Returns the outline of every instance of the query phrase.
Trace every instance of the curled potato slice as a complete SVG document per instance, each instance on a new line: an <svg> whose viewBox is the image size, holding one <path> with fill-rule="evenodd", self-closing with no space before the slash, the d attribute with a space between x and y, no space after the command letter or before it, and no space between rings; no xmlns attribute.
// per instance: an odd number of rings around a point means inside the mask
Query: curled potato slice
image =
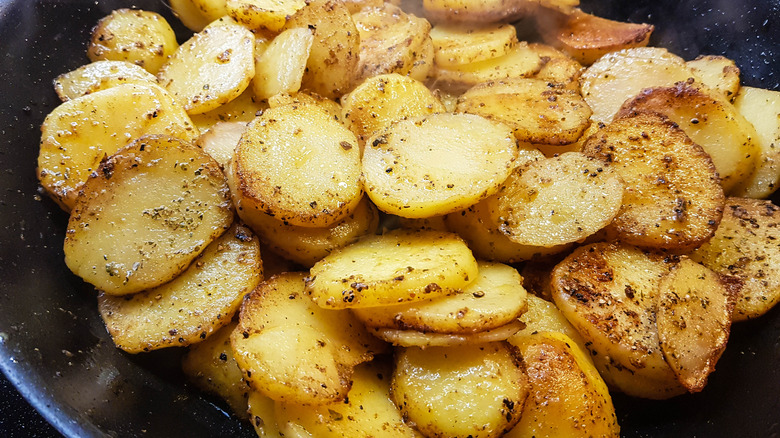
<svg viewBox="0 0 780 438"><path fill-rule="evenodd" d="M417 330L403 330L387 328L369 328L368 331L375 336L395 346L404 347L418 347L422 348L433 347L451 347L465 345L473 345L483 343L504 341L518 332L524 326L518 321L512 321L502 326L474 333L444 333L424 332Z"/></svg>
<svg viewBox="0 0 780 438"><path fill-rule="evenodd" d="M438 66L449 67L482 61L504 55L517 43L516 28L508 24L499 24L484 26L468 26L448 24L438 24L432 28L430 34L434 47L434 60Z"/></svg>
<svg viewBox="0 0 780 438"><path fill-rule="evenodd" d="M179 139L163 136L141 137L107 159L85 184L69 219L64 246L66 264L77 275L109 295L126 295L161 285L177 276L213 241L232 225L233 215L228 186L218 164L200 149Z"/></svg>
<svg viewBox="0 0 780 438"><path fill-rule="evenodd" d="M477 278L478 264L463 240L454 234L435 231L421 231L395 230L379 236L367 236L353 244L335 251L318 262L311 268L306 287L314 302L325 308L347 308L368 307L419 301L446 295L464 287Z"/></svg>
<svg viewBox="0 0 780 438"><path fill-rule="evenodd" d="M463 209L494 193L511 171L513 163L518 154L518 149L511 132L506 126L475 115L439 113L402 120L367 140L362 163L365 191L380 210L403 217L418 218L446 214Z"/></svg>
<svg viewBox="0 0 780 438"><path fill-rule="evenodd" d="M54 81L54 88L60 98L63 102L122 83L131 82L151 83L156 85L156 77L138 65L125 61L100 60L82 66L72 71L59 75Z"/></svg>

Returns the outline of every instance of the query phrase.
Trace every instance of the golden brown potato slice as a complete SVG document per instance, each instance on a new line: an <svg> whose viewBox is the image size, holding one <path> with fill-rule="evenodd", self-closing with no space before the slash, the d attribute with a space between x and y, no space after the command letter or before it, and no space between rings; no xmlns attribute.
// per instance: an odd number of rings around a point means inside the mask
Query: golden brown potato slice
<svg viewBox="0 0 780 438"><path fill-rule="evenodd" d="M532 43L527 46L535 51L543 60L542 68L532 77L552 83L561 85L565 87L579 92L579 78L585 68L577 61L565 53L551 46L539 43Z"/></svg>
<svg viewBox="0 0 780 438"><path fill-rule="evenodd" d="M122 83L130 82L134 83L139 82L156 84L156 77L138 65L125 61L100 60L82 66L72 71L59 75L54 81L54 88L60 98L63 102Z"/></svg>
<svg viewBox="0 0 780 438"><path fill-rule="evenodd" d="M780 299L780 265L777 264L780 259L780 249L776 242L780 237L777 231L780 226L780 209L769 201L757 200L745 198L727 198L722 221L715 234L710 240L690 255L692 259L723 275L735 278L738 284L741 284L732 316L734 321L741 321L758 317L770 310Z"/></svg>
<svg viewBox="0 0 780 438"><path fill-rule="evenodd" d="M695 59L686 63L692 69L696 76L697 80L706 86L712 91L719 93L722 98L729 101L733 101L740 89L740 71L734 61L723 56L713 55L701 55Z"/></svg>
<svg viewBox="0 0 780 438"><path fill-rule="evenodd" d="M540 79L528 78L513 78L499 81L482 83L470 89L459 98L456 111L480 115L486 118L504 123L512 128L515 136L519 141L548 144L568 144L576 142L590 124L591 110L578 91L565 88Z"/></svg>
<svg viewBox="0 0 780 438"><path fill-rule="evenodd" d="M367 328L371 334L395 346L404 347L418 347L422 348L433 347L452 347L466 345L474 345L484 343L505 341L522 329L523 325L518 321L513 321L502 326L474 333L442 333L424 332L417 330L409 330L385 328Z"/></svg>
<svg viewBox="0 0 780 438"><path fill-rule="evenodd" d="M535 8L534 2L530 0L487 0L478 2L467 0L423 0L422 3L425 15L433 22L486 24L493 23L514 21L527 15Z"/></svg>
<svg viewBox="0 0 780 438"><path fill-rule="evenodd" d="M578 248L554 269L552 275L553 297L556 305L587 342L587 347L598 370L607 383L611 386L632 396L655 399L665 399L685 392L661 351L656 323L656 311L660 294L658 285L669 268L662 255L643 252L635 247L598 243Z"/></svg>
<svg viewBox="0 0 780 438"><path fill-rule="evenodd" d="M496 195L496 209L500 221L499 228L511 241L524 245L551 247L576 242L593 234L610 223L620 210L623 197L623 184L616 171L604 161L591 158L577 152L569 152L556 157L533 162L526 167L516 169Z"/></svg>
<svg viewBox="0 0 780 438"><path fill-rule="evenodd" d="M307 28L312 30L314 37L302 82L302 87L327 98L336 98L348 92L353 85L358 63L360 36L346 6L339 0L312 0L290 17L283 29Z"/></svg>
<svg viewBox="0 0 780 438"><path fill-rule="evenodd" d="M681 252L692 250L705 242L713 235L722 215L724 197L717 173L708 154L698 145L692 142L676 124L656 114L642 114L636 117L619 119L602 129L588 140L583 147L583 153L609 163L618 171L626 186L621 212L608 227L609 231L625 242L642 247L667 249Z"/></svg>
<svg viewBox="0 0 780 438"><path fill-rule="evenodd" d="M735 196L755 198L767 198L780 187L780 91L769 90L750 87L741 87L740 91L735 100L734 105L738 112L750 123L754 126L757 136L752 139L758 145L760 152L755 162L756 167L754 173L734 189Z"/></svg>
<svg viewBox="0 0 780 438"><path fill-rule="evenodd" d="M235 149L242 135L246 129L247 124L243 122L218 122L196 140L195 144L217 161L224 170L230 163L235 154Z"/></svg>
<svg viewBox="0 0 780 438"><path fill-rule="evenodd" d="M229 15L238 22L250 29L264 28L274 32L280 31L295 13L306 5L305 0L227 0L226 5Z"/></svg>
<svg viewBox="0 0 780 438"><path fill-rule="evenodd" d="M526 299L527 307L527 311L520 316L519 321L525 324L525 328L519 331L514 335L507 339L509 343L516 346L520 346L521 338L532 336L539 334L554 333L565 335L569 340L573 342L583 351L588 351L586 347L586 342L575 328L571 324L553 302L552 302L529 293ZM592 363L592 359L588 356L586 356L588 362Z"/></svg>
<svg viewBox="0 0 780 438"><path fill-rule="evenodd" d="M275 95L268 99L268 103L271 108L291 104L295 105L308 104L312 104L316 105L327 113L332 118L338 121L342 121L342 106L336 101L323 97L311 92L298 92L291 94L284 93Z"/></svg>
<svg viewBox="0 0 780 438"><path fill-rule="evenodd" d="M248 410L249 420L259 438L282 438L276 416L276 402L272 399L259 392L247 387L249 393L248 398Z"/></svg>
<svg viewBox="0 0 780 438"><path fill-rule="evenodd" d="M238 144L231 167L235 185L233 193L237 205L249 222L249 215L263 213L293 225L313 227L327 227L343 219L355 209L362 196L360 180L360 161L358 143L355 135L313 102L297 105L284 105L269 109L250 123Z"/></svg>
<svg viewBox="0 0 780 438"><path fill-rule="evenodd" d="M165 18L155 12L132 9L117 9L107 16L100 20L93 30L91 40L87 50L87 55L91 61L105 60L126 61L139 65L151 73L156 73L160 68L177 49L178 45L175 34Z"/></svg>
<svg viewBox="0 0 780 438"><path fill-rule="evenodd" d="M446 214L463 209L494 193L511 172L514 161L518 154L518 148L510 129L504 125L476 115L439 113L402 120L370 138L366 143L362 163L365 191L380 210L403 217L420 218Z"/></svg>
<svg viewBox="0 0 780 438"><path fill-rule="evenodd" d="M164 136L152 136L139 139L111 156L87 180L70 216L64 244L65 262L74 273L104 292L113 295L130 294L161 285L177 276L214 240L227 230L234 218L226 182L217 162L197 147L178 139Z"/></svg>
<svg viewBox="0 0 780 438"><path fill-rule="evenodd" d="M518 337L513 345L517 346L523 359L529 384L529 395L524 406L520 422L503 437L509 438L542 437L574 437L583 436L616 438L620 436L616 413L607 387L588 357L586 352L564 334L551 332Z"/></svg>
<svg viewBox="0 0 780 438"><path fill-rule="evenodd" d="M715 272L687 258L682 258L661 281L657 318L657 325L660 344L664 356L680 382L690 392L699 392L705 387L709 373L714 371L716 363L725 349L731 326L731 314L734 306L735 296Z"/></svg>
<svg viewBox="0 0 780 438"><path fill-rule="evenodd" d="M454 234L435 231L421 231L395 230L379 236L366 236L356 243L334 251L312 267L307 282L307 292L318 305L328 308L347 308L368 307L419 301L451 294L477 279L478 265L464 241Z"/></svg>
<svg viewBox="0 0 780 438"><path fill-rule="evenodd" d="M444 67L454 67L460 65L483 61L504 55L517 43L516 28L510 24L474 25L469 26L450 24L438 24L432 28L430 34L434 47L434 58L436 65Z"/></svg>
<svg viewBox="0 0 780 438"><path fill-rule="evenodd" d="M607 54L595 62L583 72L580 81L582 95L593 111L592 120L596 122L610 122L615 114L626 100L635 96L643 89L652 87L669 86L695 76L695 74L682 58L670 53L664 48L644 47L622 50Z"/></svg>
<svg viewBox="0 0 780 438"><path fill-rule="evenodd" d="M648 112L662 114L678 125L696 144L700 145L711 158L719 175L724 191L728 193L736 186L747 179L754 171L756 160L760 153L760 149L754 140L757 136L754 128L730 103L687 83L679 83L672 87L657 87L643 90L639 95L625 102L616 115L615 119Z"/></svg>
<svg viewBox="0 0 780 438"><path fill-rule="evenodd" d="M274 38L263 53L257 57L255 64L255 76L253 80L252 87L256 97L260 99L267 99L279 93L294 93L300 89L304 73L314 39L312 31L306 28L296 28L286 30Z"/></svg>
<svg viewBox="0 0 780 438"><path fill-rule="evenodd" d="M71 210L82 185L105 157L112 154L132 140L147 134L167 134L186 140L192 140L198 136L198 130L184 111L165 90L156 85L122 84L72 100L58 106L46 117L41 128L42 133L37 172L41 184L50 196L66 211ZM124 135L116 135L119 131Z"/></svg>
<svg viewBox="0 0 780 438"><path fill-rule="evenodd" d="M345 310L328 310L320 308L304 293L304 273L285 273L274 277L263 283L249 295L242 306L238 326L230 337L236 360L250 386L254 389L275 400L288 402L320 405L343 400L349 389L353 366L371 360L374 354L383 350L385 345L368 334L357 319Z"/></svg>
<svg viewBox="0 0 780 438"><path fill-rule="evenodd" d="M264 110L268 108L267 103L255 97L251 89L247 88L243 93L234 99L228 102L223 104L212 110L201 114L195 114L191 116L192 121L202 132L211 128L216 124L220 122L241 122L248 123Z"/></svg>
<svg viewBox="0 0 780 438"><path fill-rule="evenodd" d="M182 23L186 27L194 32L199 32L209 24L211 20L208 20L195 5L192 0L168 0L168 3L173 13Z"/></svg>
<svg viewBox="0 0 780 438"><path fill-rule="evenodd" d="M392 382L392 396L406 418L413 422L424 435L430 437L500 437L518 422L529 390L528 379L520 363L521 359L515 349L504 342L466 345L457 347L404 348L397 351Z"/></svg>
<svg viewBox="0 0 780 438"><path fill-rule="evenodd" d="M426 79L433 66L433 48L429 34L431 26L428 20L407 14L398 7L390 3L385 3L381 6L366 8L352 16L360 37L359 60L357 68L357 81L381 74L396 73L422 81Z"/></svg>
<svg viewBox="0 0 780 438"><path fill-rule="evenodd" d="M169 282L128 297L113 296L105 293L98 296L98 308L109 332L118 348L131 353L139 353L172 346L184 346L199 342L231 321L243 299L262 279L263 272L258 241L246 227L235 226L207 247L184 272Z"/></svg>
<svg viewBox="0 0 780 438"><path fill-rule="evenodd" d="M255 73L254 66L254 35L246 28L229 19L225 18L209 25L202 31L194 35L174 52L170 59L158 71L158 80L190 114L200 114L214 109L236 98L244 92Z"/></svg>

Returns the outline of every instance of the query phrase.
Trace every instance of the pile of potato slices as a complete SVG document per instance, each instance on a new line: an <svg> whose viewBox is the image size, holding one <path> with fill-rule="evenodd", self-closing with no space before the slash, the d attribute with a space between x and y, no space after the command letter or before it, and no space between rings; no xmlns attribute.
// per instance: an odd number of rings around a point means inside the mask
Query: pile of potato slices
<svg viewBox="0 0 780 438"><path fill-rule="evenodd" d="M63 102L43 122L37 173L42 187L70 215L63 249L68 268L98 290L99 311L117 347L131 354L175 346L188 348L181 367L197 386L220 397L262 437L303 436L464 437L620 436L610 390L654 400L702 390L726 347L732 323L762 316L780 300L780 209L767 200L780 183L780 92L741 86L738 66L720 55L687 60L648 44L653 26L607 20L579 10L577 0L435 0L388 2L373 0L169 0L173 12L193 34L180 42L162 15L122 8L101 19L86 50L90 63L55 78L54 89ZM536 27L534 40L519 42L515 21Z"/></svg>

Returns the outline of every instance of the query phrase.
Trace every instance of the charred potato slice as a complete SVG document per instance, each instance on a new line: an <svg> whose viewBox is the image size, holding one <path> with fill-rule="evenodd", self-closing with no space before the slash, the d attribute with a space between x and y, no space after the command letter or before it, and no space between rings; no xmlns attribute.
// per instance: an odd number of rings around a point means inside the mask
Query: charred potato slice
<svg viewBox="0 0 780 438"><path fill-rule="evenodd" d="M304 73L314 39L311 29L296 28L284 31L273 39L264 52L257 58L255 66L255 76L252 83L255 96L260 99L266 99L281 93L294 93L300 89Z"/></svg>
<svg viewBox="0 0 780 438"><path fill-rule="evenodd" d="M430 34L434 47L434 56L435 64L444 67L450 67L482 61L505 55L517 42L516 30L514 26L507 24L499 24L483 26L475 25L468 26L449 24L438 24L432 28Z"/></svg>
<svg viewBox="0 0 780 438"><path fill-rule="evenodd" d="M277 32L281 31L289 19L299 10L303 8L307 3L303 0L227 0L226 5L229 15L238 22L241 23L250 29L264 28L273 32Z"/></svg>
<svg viewBox="0 0 780 438"><path fill-rule="evenodd" d="M701 55L695 59L686 63L692 69L698 80L712 91L719 93L720 97L728 101L733 101L740 89L740 71L733 60L727 58L722 56L708 55Z"/></svg>
<svg viewBox="0 0 780 438"><path fill-rule="evenodd" d="M760 149L759 156L755 159L756 168L753 174L734 189L735 196L754 198L767 198L780 187L780 91L769 90L742 86L734 103L735 107L744 118L754 126L757 135L754 139Z"/></svg>
<svg viewBox="0 0 780 438"><path fill-rule="evenodd" d="M60 98L63 102L122 83L131 82L140 82L146 84L156 84L156 77L138 65L125 61L100 60L82 66L72 71L58 76L54 81L54 88Z"/></svg>

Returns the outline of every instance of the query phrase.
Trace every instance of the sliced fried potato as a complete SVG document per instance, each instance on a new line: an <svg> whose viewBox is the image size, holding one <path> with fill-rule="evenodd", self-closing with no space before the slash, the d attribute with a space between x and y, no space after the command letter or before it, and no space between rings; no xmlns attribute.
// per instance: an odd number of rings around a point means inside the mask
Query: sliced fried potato
<svg viewBox="0 0 780 438"><path fill-rule="evenodd" d="M223 19L209 25L202 31L194 35L174 52L170 59L158 71L158 80L190 114L200 114L214 109L236 98L244 92L255 73L254 66L254 35L247 29L229 19Z"/></svg>
<svg viewBox="0 0 780 438"><path fill-rule="evenodd" d="M740 89L740 71L733 60L723 56L709 55L701 55L695 59L686 63L692 69L695 74L697 79L711 90L718 92L722 98L729 101L733 101Z"/></svg>
<svg viewBox="0 0 780 438"><path fill-rule="evenodd" d="M168 0L168 2L174 15L181 21L184 26L197 33L207 26L210 22L195 5L192 0Z"/></svg>
<svg viewBox="0 0 780 438"><path fill-rule="evenodd" d="M293 225L315 227L327 227L343 219L355 209L362 196L360 180L360 161L358 143L354 134L314 103L303 103L299 105L284 105L269 109L250 123L238 144L235 157L231 166L235 185L233 193L237 205L248 222L250 215L264 213Z"/></svg>
<svg viewBox="0 0 780 438"><path fill-rule="evenodd" d="M211 22L220 19L228 14L228 10L226 6L226 0L190 0L205 18Z"/></svg>
<svg viewBox="0 0 780 438"><path fill-rule="evenodd" d="M475 115L438 113L426 116L410 118L397 123L367 140L362 162L365 191L380 210L403 217L418 218L447 214L463 209L494 193L512 170L513 162L518 154L518 148L510 130L506 126Z"/></svg>
<svg viewBox="0 0 780 438"><path fill-rule="evenodd" d="M378 236L367 236L353 244L335 251L314 265L307 280L307 291L318 305L329 308L347 308L368 307L419 301L447 295L464 287L477 278L478 268L477 262L464 242L454 234L435 231L412 232L407 230L397 230Z"/></svg>
<svg viewBox="0 0 780 438"><path fill-rule="evenodd" d="M754 126L757 136L752 138L761 150L755 162L756 168L753 174L739 185L733 191L736 196L755 198L767 198L780 187L780 91L769 90L743 86L734 102L735 107L744 118Z"/></svg>
<svg viewBox="0 0 780 438"><path fill-rule="evenodd" d="M184 141L164 136L141 137L111 156L87 180L70 216L64 244L65 262L74 273L108 294L121 295L133 293L161 285L177 276L214 240L228 228L234 219L226 182L217 162L201 150Z"/></svg>
<svg viewBox="0 0 780 438"><path fill-rule="evenodd" d="M576 142L589 125L592 112L578 91L564 88L540 79L526 78L515 78L498 81L482 83L470 89L459 98L457 108L459 112L475 114L504 123L511 127L516 138L520 141L549 144L568 144Z"/></svg>
<svg viewBox="0 0 780 438"><path fill-rule="evenodd" d="M314 39L312 31L306 28L295 28L286 30L274 38L267 48L257 59L255 63L255 75L252 88L256 96L260 99L267 99L279 93L294 93L300 89L304 73Z"/></svg>
<svg viewBox="0 0 780 438"><path fill-rule="evenodd" d="M95 171L102 160L122 147L129 141L147 134L166 134L190 141L198 136L198 130L184 111L165 90L156 85L122 84L60 104L43 121L37 172L41 185L60 206L68 212L72 209L80 189L91 173Z"/></svg>
<svg viewBox="0 0 780 438"><path fill-rule="evenodd" d="M228 102L223 104L212 110L201 114L195 114L191 116L192 121L202 132L212 128L216 124L222 122L241 122L248 123L264 110L268 108L267 103L255 97L251 89L247 88L243 93L234 99Z"/></svg>
<svg viewBox="0 0 780 438"><path fill-rule="evenodd" d="M511 345L520 346L521 338L547 333L555 333L565 335L569 340L573 342L583 351L587 351L586 342L575 328L569 322L560 310L551 302L532 294L528 294L526 299L527 307L527 311L522 314L519 319L526 326L507 340ZM588 362L592 363L592 359L586 355Z"/></svg>
<svg viewBox="0 0 780 438"><path fill-rule="evenodd" d="M780 248L777 242L779 238L777 231L780 227L780 208L769 201L757 200L745 198L727 198L722 221L713 238L689 255L692 259L723 275L733 277L741 286L737 298L732 317L734 321L742 321L755 318L764 314L780 301Z"/></svg>
<svg viewBox="0 0 780 438"><path fill-rule="evenodd" d="M626 188L620 213L608 227L609 231L625 242L643 247L668 249L682 252L692 250L705 242L713 235L722 215L724 197L717 173L711 159L702 147L692 142L676 124L656 114L642 114L635 117L619 119L602 129L588 140L583 147L583 153L611 163L625 183Z"/></svg>
<svg viewBox="0 0 780 438"><path fill-rule="evenodd" d="M279 429L276 414L276 402L272 399L257 391L247 388L249 393L248 400L248 413L250 422L259 438L283 438Z"/></svg>
<svg viewBox="0 0 780 438"><path fill-rule="evenodd" d="M539 43L532 43L527 46L535 51L544 60L542 68L532 77L552 83L561 85L572 90L579 91L579 78L584 69L580 63L563 52L551 46Z"/></svg>
<svg viewBox="0 0 780 438"><path fill-rule="evenodd" d="M397 217L399 227L410 230L435 230L445 232L450 231L446 224L444 216L433 216L428 218L413 219L409 218Z"/></svg>
<svg viewBox="0 0 780 438"><path fill-rule="evenodd" d="M299 92L291 94L284 93L275 95L268 99L268 105L272 108L284 105L288 105L313 104L318 106L328 114L332 118L338 121L342 121L342 106L335 101L318 95L311 92Z"/></svg>
<svg viewBox="0 0 780 438"><path fill-rule="evenodd" d="M472 25L468 26L449 24L438 24L432 28L430 34L434 47L434 57L436 65L444 67L454 67L460 65L483 61L505 55L517 42L516 30L514 26L507 24L498 24L483 26Z"/></svg>
<svg viewBox="0 0 780 438"><path fill-rule="evenodd" d="M407 348L399 349L396 355L396 364L392 379L392 396L406 418L413 422L424 435L430 437L470 437L474 438L499 437L518 422L528 394L528 380L515 349L504 342L496 342L453 347Z"/></svg>
<svg viewBox="0 0 780 438"><path fill-rule="evenodd" d="M196 144L219 163L224 170L229 165L235 154L235 149L242 135L246 129L247 124L242 122L218 122L196 140Z"/></svg>
<svg viewBox="0 0 780 438"><path fill-rule="evenodd" d="M378 338L399 347L418 347L422 348L433 347L452 347L502 341L506 340L522 329L523 325L518 321L513 321L502 326L475 333L443 333L423 332L416 330L403 330L387 328L368 328L369 332Z"/></svg>
<svg viewBox="0 0 780 438"><path fill-rule="evenodd" d="M251 29L265 28L273 32L281 31L287 22L295 13L306 5L305 0L227 0L226 5L229 15L238 22Z"/></svg>
<svg viewBox="0 0 780 438"><path fill-rule="evenodd" d="M527 15L534 9L534 1L524 0L486 0L477 2L466 0L423 0L422 4L426 17L437 23L441 22L456 23L473 23L482 24L514 21Z"/></svg>
<svg viewBox="0 0 780 438"><path fill-rule="evenodd" d="M556 157L534 162L523 168L519 168L508 178L497 195L496 206L500 221L499 230L506 234L509 239L518 244L548 247L568 244L585 238L609 224L620 210L623 196L623 184L617 173L603 161L590 158L578 152L569 152Z"/></svg>
<svg viewBox="0 0 780 438"><path fill-rule="evenodd" d="M156 84L156 77L138 65L125 61L100 60L82 66L72 71L59 75L54 81L54 88L60 98L63 102L122 83L129 82L134 83L139 82Z"/></svg>

